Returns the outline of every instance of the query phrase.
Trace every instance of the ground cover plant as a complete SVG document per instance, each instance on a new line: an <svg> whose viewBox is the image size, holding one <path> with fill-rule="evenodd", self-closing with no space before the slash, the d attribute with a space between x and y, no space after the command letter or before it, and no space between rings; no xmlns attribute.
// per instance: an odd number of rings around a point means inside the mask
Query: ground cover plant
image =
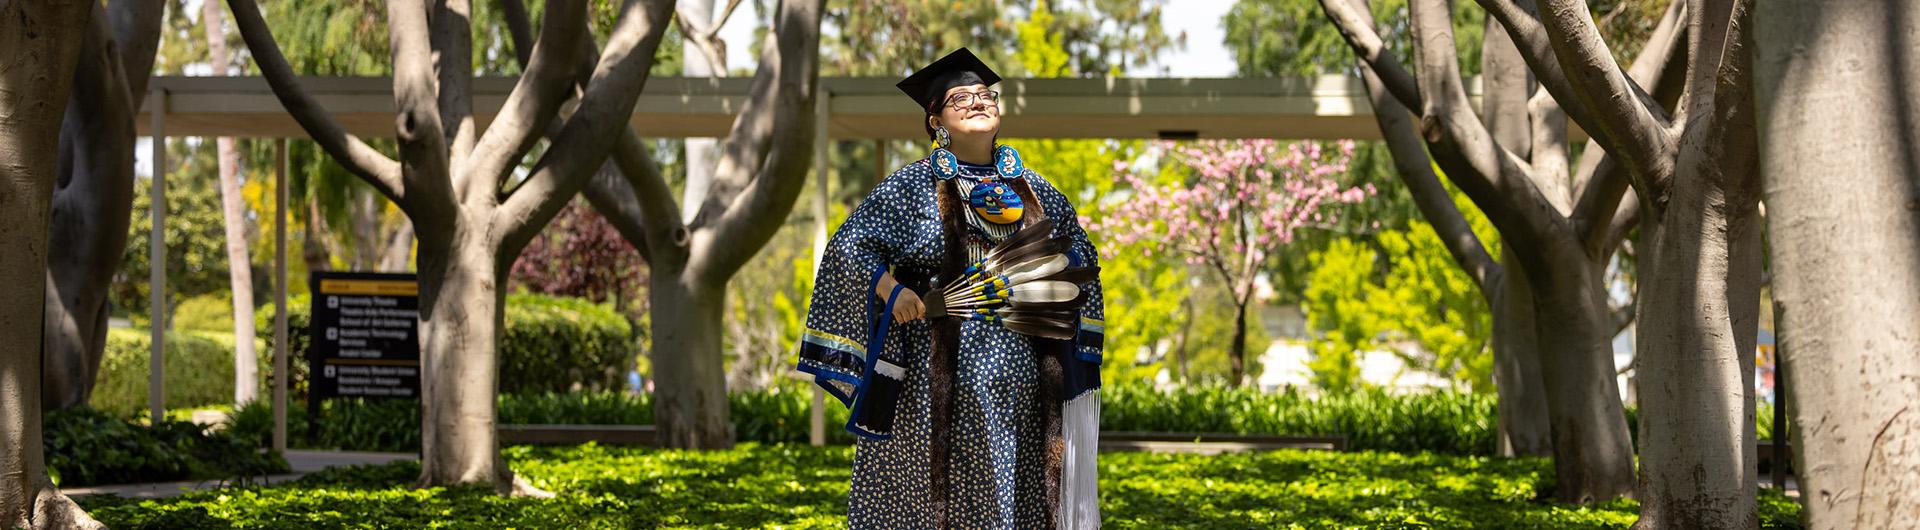
<svg viewBox="0 0 1920 530"><path fill-rule="evenodd" d="M554 499L502 498L480 489L412 489L419 465L410 462L329 470L283 486L220 489L160 500L95 498L82 501L94 516L112 527L127 529L220 528L292 529L379 528L843 528L852 448L746 444L730 450L699 452L587 445L563 448L509 447L504 453L513 467L537 485L560 494ZM1550 503L1541 497L1552 481L1551 463L1540 459L1505 460L1462 456L1368 452L1277 451L1213 456L1106 453L1101 456L1101 498L1106 526L1119 529L1146 528L1628 528L1637 516L1637 506L1630 499L1589 507ZM1763 528L1798 528L1799 505L1770 489L1760 494Z"/></svg>

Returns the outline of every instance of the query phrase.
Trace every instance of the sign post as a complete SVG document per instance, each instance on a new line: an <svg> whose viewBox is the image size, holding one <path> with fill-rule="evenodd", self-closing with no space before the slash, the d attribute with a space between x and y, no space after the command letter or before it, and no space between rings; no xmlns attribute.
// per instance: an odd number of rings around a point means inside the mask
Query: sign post
<svg viewBox="0 0 1920 530"><path fill-rule="evenodd" d="M337 397L414 399L419 397L421 387L418 324L418 284L415 274L316 272L311 277L312 306L310 323L308 428L310 442L318 436L317 418L322 400Z"/></svg>

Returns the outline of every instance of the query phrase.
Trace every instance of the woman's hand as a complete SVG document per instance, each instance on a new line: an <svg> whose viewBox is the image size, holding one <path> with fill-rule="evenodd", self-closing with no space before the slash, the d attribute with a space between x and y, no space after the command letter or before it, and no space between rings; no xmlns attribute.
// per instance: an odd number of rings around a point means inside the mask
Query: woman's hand
<svg viewBox="0 0 1920 530"><path fill-rule="evenodd" d="M923 303L912 289L902 289L894 304L892 313L896 322L904 323L914 321L923 317L925 311Z"/></svg>
<svg viewBox="0 0 1920 530"><path fill-rule="evenodd" d="M895 298L892 313L895 321L902 323L914 321L924 317L925 310L923 302L911 288L901 290L899 296ZM875 294L885 301L890 296L895 286L899 285L889 272L883 273L875 288Z"/></svg>

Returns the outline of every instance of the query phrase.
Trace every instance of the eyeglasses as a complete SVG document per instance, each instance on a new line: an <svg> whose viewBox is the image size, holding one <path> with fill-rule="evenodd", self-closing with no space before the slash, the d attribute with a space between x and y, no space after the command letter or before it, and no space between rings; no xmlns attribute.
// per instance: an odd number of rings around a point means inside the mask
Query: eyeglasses
<svg viewBox="0 0 1920 530"><path fill-rule="evenodd" d="M992 104L998 102L1001 92L994 90L979 92L962 92L953 94L947 99L946 103L948 107L959 108L964 108L973 105L976 99L985 103Z"/></svg>

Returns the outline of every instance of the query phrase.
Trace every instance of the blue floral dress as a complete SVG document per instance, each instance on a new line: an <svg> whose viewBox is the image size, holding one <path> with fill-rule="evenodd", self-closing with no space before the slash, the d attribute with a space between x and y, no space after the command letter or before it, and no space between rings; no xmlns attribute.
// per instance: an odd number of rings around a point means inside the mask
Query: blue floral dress
<svg viewBox="0 0 1920 530"><path fill-rule="evenodd" d="M872 292L881 272L891 270L896 278L938 271L945 245L934 193L939 177L925 158L890 174L855 210L831 238L819 268L797 366L856 412L847 429L859 435L849 497L850 528L911 529L931 525L929 509L929 391L927 363L931 348L931 327L926 319L880 327L887 303ZM994 323L963 321L953 396L948 500L950 525L955 528L1045 528L1044 427L1035 412L1040 381L1029 339ZM1068 451L1063 491L1081 485L1078 495L1062 494L1061 519L1092 522L1062 524L1077 529L1097 525L1097 503L1093 498L1092 451L1097 441L1097 388L1103 329L1100 287L1096 281L1081 315L1081 328L1063 394L1093 408L1067 406ZM1055 221L1055 236L1071 239L1070 259L1077 265L1097 265L1097 257L1065 196L1030 169L1022 174L1047 216ZM899 375L898 397L864 399L875 373ZM973 240L993 244L1014 230L973 219L968 222ZM963 192L993 168L963 165L958 184ZM891 425L861 424L874 407L892 406ZM867 352L882 349L881 361L872 360Z"/></svg>

